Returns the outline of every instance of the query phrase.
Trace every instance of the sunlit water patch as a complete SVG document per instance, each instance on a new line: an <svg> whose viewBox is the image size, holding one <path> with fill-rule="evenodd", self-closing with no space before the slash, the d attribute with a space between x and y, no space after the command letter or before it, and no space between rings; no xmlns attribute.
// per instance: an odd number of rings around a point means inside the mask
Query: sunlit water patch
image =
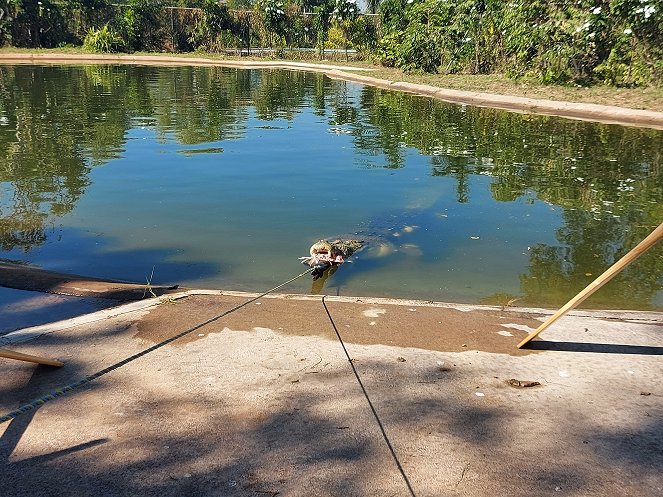
<svg viewBox="0 0 663 497"><path fill-rule="evenodd" d="M638 242L663 220L663 179L661 159L663 132L454 105L300 72L225 69L112 66L58 67L0 66L0 258L30 262L49 269L142 282L244 290L266 290L304 270L297 260L317 238L344 235L366 239L369 246L322 284L306 278L296 281L285 291L400 297L460 302L555 306L565 302ZM663 309L662 289L663 247L656 247L586 302L589 307Z"/></svg>

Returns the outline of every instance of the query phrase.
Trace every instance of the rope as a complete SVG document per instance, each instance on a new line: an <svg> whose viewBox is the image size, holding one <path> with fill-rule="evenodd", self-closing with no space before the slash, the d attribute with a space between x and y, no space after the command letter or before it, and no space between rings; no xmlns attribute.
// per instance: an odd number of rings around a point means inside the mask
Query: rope
<svg viewBox="0 0 663 497"><path fill-rule="evenodd" d="M53 400L70 392L98 378L156 350L209 324L281 288L310 272L313 268L310 268L300 274L281 284L231 309L216 315L195 326L135 354L126 358L121 361L85 377L75 382L53 390L46 394L23 405L16 409L4 415L0 416L0 424L16 418L16 417L40 406L49 401Z"/></svg>
<svg viewBox="0 0 663 497"><path fill-rule="evenodd" d="M322 303L325 310L340 343L356 379L372 412L390 452L411 496L416 497L414 490L399 460L378 414L372 402L349 353L325 302L325 297L323 294Z"/></svg>

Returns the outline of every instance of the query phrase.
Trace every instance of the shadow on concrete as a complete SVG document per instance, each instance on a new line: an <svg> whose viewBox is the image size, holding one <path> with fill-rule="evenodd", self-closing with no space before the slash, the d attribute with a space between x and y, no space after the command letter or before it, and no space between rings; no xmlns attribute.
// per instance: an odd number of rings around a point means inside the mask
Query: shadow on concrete
<svg viewBox="0 0 663 497"><path fill-rule="evenodd" d="M408 495L407 488L397 470L349 367L299 368L299 357L286 364L277 350L298 354L288 341L279 350L277 337L251 351L253 364L235 369L232 342L209 342L224 345L208 356L201 344L196 356L167 348L119 370L10 423L0 439L0 496L11 497L43 495L173 497L250 496L327 497ZM626 430L609 423L600 428L583 403L576 406L557 396L547 400L556 417L542 410L518 408L536 403L540 390L504 389L482 399L475 396L477 375L468 357L442 367L435 362L441 355L430 350L430 361L410 360L407 348L397 349L409 358L403 363L375 349L352 345L349 349L353 362L416 496L524 497L554 495L592 496L615 495L647 496L660 485L663 462L663 424L655 416L650 424L634 419ZM128 351L109 349L83 366L73 358L64 369L0 366L0 406L10 408L122 359ZM117 323L96 334L70 337L71 343L84 342L88 347L118 335L118 343L131 331ZM55 345L54 338L44 337L38 346L45 348ZM597 374L597 388L611 394ZM563 419L567 408L569 423L551 423ZM504 383L490 376L486 381ZM308 356L312 348L301 346Z"/></svg>
<svg viewBox="0 0 663 497"><path fill-rule="evenodd" d="M34 443L41 431L31 433L31 450L20 450L11 458L37 411L15 419L0 440L0 495L11 497L42 495L167 496L298 496L305 497L408 495L387 454L377 428L366 430L366 404L358 401L341 412L329 411L330 397L303 374L296 391L271 395L269 405L260 404L249 410L241 409L243 393L229 390L226 396L206 395L204 390L188 391L186 386L166 397L155 391L143 390L139 398L129 394L107 399L107 412L89 413L75 392L37 423L43 432L46 418L54 439ZM597 466L618 469L621 460L629 465L624 480L640 477L654 480L663 460L661 420L637 431L641 441L632 442L633 433L596 432L587 436L604 441L603 448L580 462L564 452L575 444L584 445L567 433L559 432L559 447L519 446L522 433L510 432L508 420L517 415L501 406L477 406L470 397L463 401L449 392L453 383L468 380L460 369L443 374L433 369L407 379L392 362L378 360L360 363L358 369L372 392L375 382L392 384L386 395L372 397L417 495L434 495L417 491L417 487L438 488L436 495L510 496L552 495L557 487L569 495L601 495L605 485L593 476ZM454 482L444 474L422 473L419 468L437 461L473 461ZM326 373L326 380L344 386L333 394L341 399L357 397L357 383L349 382L346 374ZM95 437L76 429L77 417L85 427L94 426ZM108 398L113 393L104 383L97 385L97 394ZM412 384L432 384L413 393ZM141 378L128 376L124 379L137 385ZM587 429L592 420L578 420ZM643 455L641 443L651 444ZM130 384L115 385L129 391ZM539 460L543 450L547 459Z"/></svg>
<svg viewBox="0 0 663 497"><path fill-rule="evenodd" d="M0 469L0 495L7 497L35 495L173 496L258 496L273 495L330 496L379 495L365 490L375 476L373 469L383 478L382 470L370 462L381 445L356 429L314 412L316 404L325 400L305 394L291 398L288 405L270 412L260 408L250 412L234 412L229 391L228 403L220 410L209 411L209 399L192 399L187 395L179 395L166 399L143 400L129 399L109 407L111 412L122 410L127 415L116 419L116 425L101 425L97 428L108 435L59 449L35 454L19 450L12 460L12 454L37 412L33 411L14 420L0 440L3 458ZM168 419L176 413L181 416L186 412L190 413L186 434L181 423L172 424ZM73 393L65 402L74 404L80 401ZM66 427L52 425L52 429L59 432Z"/></svg>
<svg viewBox="0 0 663 497"><path fill-rule="evenodd" d="M591 439L596 440L596 449L602 458L612 460L616 464L639 468L646 468L659 475L663 474L663 418L651 416L648 422L638 426L634 426L632 430L622 432L614 430L596 431L591 433Z"/></svg>
<svg viewBox="0 0 663 497"><path fill-rule="evenodd" d="M85 276L48 270L20 261L0 259L0 335L17 329L44 324L115 306L119 303L150 298L185 290L177 284L157 284L158 281L196 280L219 272L217 265L209 262L176 262L168 259L176 252L165 250L141 250L86 253L85 262L100 276ZM140 283L119 279L122 275L108 278L103 275L109 271L118 272L118 268L123 274L136 275L146 270L145 281ZM72 255L67 253L60 258L67 263ZM114 261L117 267L109 267L109 260Z"/></svg>
<svg viewBox="0 0 663 497"><path fill-rule="evenodd" d="M31 400L39 390L41 395L47 390L60 386L64 378L70 375L80 373L80 368L73 362L68 365L68 370L41 365L36 366L28 365L18 374L10 388L2 388L0 392L3 399L17 399L15 408ZM8 421L5 429L0 436L0 467L10 464L10 457L16 450L31 425L41 406L37 406L32 409ZM24 464L28 461L41 467L42 464L51 463L58 458L105 443L108 439L103 438L94 440L26 459ZM28 381L23 381L21 377L25 378L29 375ZM3 401L3 416L5 406ZM29 367L33 367L30 374Z"/></svg>
<svg viewBox="0 0 663 497"><path fill-rule="evenodd" d="M101 299L89 297L84 298L73 296L57 295L49 293L29 291L0 287L0 336L15 330L59 321L113 307L118 305L118 301L109 299Z"/></svg>
<svg viewBox="0 0 663 497"><path fill-rule="evenodd" d="M551 341L540 340L529 342L527 348L534 350L558 351L573 352L586 352L616 354L656 355L663 355L663 347L634 345L616 344L586 343L579 342Z"/></svg>
<svg viewBox="0 0 663 497"><path fill-rule="evenodd" d="M0 464L6 464L10 456L15 449L33 418L35 414L36 408L8 422L7 428L0 438ZM2 391L3 398L9 398L14 397L23 386L19 382L14 391ZM28 384L39 375L38 371L41 369L53 369L46 366L36 366L30 378L27 383Z"/></svg>

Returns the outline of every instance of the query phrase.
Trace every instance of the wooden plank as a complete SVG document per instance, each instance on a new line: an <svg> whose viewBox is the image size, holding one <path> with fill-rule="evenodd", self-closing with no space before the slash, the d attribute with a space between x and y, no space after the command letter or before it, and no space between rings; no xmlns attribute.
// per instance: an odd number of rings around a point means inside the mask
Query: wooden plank
<svg viewBox="0 0 663 497"><path fill-rule="evenodd" d="M547 320L538 328L518 344L517 348L521 348L530 341L541 333L558 319L581 303L614 277L622 270L647 251L663 238L663 223L662 223L635 247L598 277L584 289L568 302Z"/></svg>

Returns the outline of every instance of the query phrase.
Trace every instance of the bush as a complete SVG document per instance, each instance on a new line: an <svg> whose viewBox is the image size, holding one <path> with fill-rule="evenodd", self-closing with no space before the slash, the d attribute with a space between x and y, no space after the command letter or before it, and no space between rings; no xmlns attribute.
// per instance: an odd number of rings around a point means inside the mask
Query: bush
<svg viewBox="0 0 663 497"><path fill-rule="evenodd" d="M480 73L503 72L512 78L533 77L545 83L556 84L578 83L589 84L600 82L612 85L639 86L662 83L663 77L663 0L517 0L506 2L498 0L384 0L379 7L384 33L376 50L376 56L384 65L391 65L407 70Z"/></svg>
<svg viewBox="0 0 663 497"><path fill-rule="evenodd" d="M227 32L232 29L232 22L226 5L221 5L217 2L213 0L205 0L202 9L202 16L200 16L188 40L192 45L198 49L202 48L212 51L227 47L228 40L233 40L233 47L235 43L235 38L232 34Z"/></svg>
<svg viewBox="0 0 663 497"><path fill-rule="evenodd" d="M431 2L426 1L407 9L407 16L410 21L403 32L402 41L397 50L397 66L406 71L421 71L431 73L436 73L441 63L443 43L441 39L443 35L442 22L438 21L439 13L429 8Z"/></svg>
<svg viewBox="0 0 663 497"><path fill-rule="evenodd" d="M3 17L7 16L6 23L2 28L7 34L11 33L11 40L13 45L33 48L42 47L50 48L56 46L63 41L68 41L69 36L66 30L63 17L58 6L48 0L42 0L29 2L25 1L19 2L14 0L3 2Z"/></svg>
<svg viewBox="0 0 663 497"><path fill-rule="evenodd" d="M399 60L400 46L401 46L403 35L402 31L394 30L386 33L379 40L375 52L375 58L378 62L387 67L397 67Z"/></svg>
<svg viewBox="0 0 663 497"><path fill-rule="evenodd" d="M348 42L345 36L343 30L339 26L335 25L328 30L328 34L327 39L324 44L325 48L336 49L344 49Z"/></svg>
<svg viewBox="0 0 663 497"><path fill-rule="evenodd" d="M100 53L113 53L122 51L124 47L124 43L121 37L116 33L106 24L100 29L90 28L84 40L83 46L84 50Z"/></svg>
<svg viewBox="0 0 663 497"><path fill-rule="evenodd" d="M145 50L162 50L165 36L164 29L164 24L161 19L164 10L149 0L133 0L126 6L121 7L116 21L119 27L120 32L123 36L127 49L132 51Z"/></svg>
<svg viewBox="0 0 663 497"><path fill-rule="evenodd" d="M376 47L377 39L377 28L375 23L372 18L361 16L349 23L346 35L349 39L353 47L358 51L367 52Z"/></svg>
<svg viewBox="0 0 663 497"><path fill-rule="evenodd" d="M324 52L325 43L328 37L328 32L330 28L332 19L332 14L336 3L332 0L324 0L314 8L313 24L316 37L316 45L321 52Z"/></svg>
<svg viewBox="0 0 663 497"><path fill-rule="evenodd" d="M378 10L380 18L381 24L386 33L403 30L407 25L408 21L405 14L405 11L407 4L406 0L382 0L379 5Z"/></svg>

